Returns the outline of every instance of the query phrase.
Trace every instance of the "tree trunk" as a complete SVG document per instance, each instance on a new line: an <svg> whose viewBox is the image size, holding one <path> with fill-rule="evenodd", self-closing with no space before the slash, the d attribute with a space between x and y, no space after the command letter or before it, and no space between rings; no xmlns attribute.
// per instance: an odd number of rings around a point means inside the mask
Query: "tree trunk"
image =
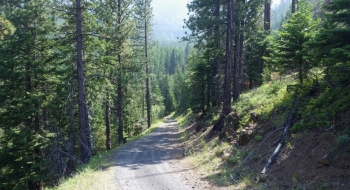
<svg viewBox="0 0 350 190"><path fill-rule="evenodd" d="M303 69L301 68L299 68L299 81L302 86L303 83Z"/></svg>
<svg viewBox="0 0 350 190"><path fill-rule="evenodd" d="M123 121L122 104L122 89L121 80L119 79L117 86L117 107L118 125L118 136L119 144L123 144L124 143L123 138ZM119 55L118 57L120 57ZM120 76L119 78L121 78Z"/></svg>
<svg viewBox="0 0 350 190"><path fill-rule="evenodd" d="M206 82L206 86L207 90L206 90L207 92L206 97L207 95L206 100L207 100L206 103L206 109L209 110L211 105L211 88L212 90L211 85L211 76L209 75L207 75ZM209 62L210 62L209 58L208 61Z"/></svg>
<svg viewBox="0 0 350 190"><path fill-rule="evenodd" d="M145 18L144 28L145 34L145 53L145 57L146 75L146 98L147 116L147 125L149 129L151 126L151 108L150 95L149 78L149 73L148 56L148 31L147 18ZM146 4L145 5L145 14L146 12ZM145 2L146 3L146 0Z"/></svg>
<svg viewBox="0 0 350 190"><path fill-rule="evenodd" d="M83 50L82 27L82 11L81 0L76 0L76 30L77 52L77 63L78 85L78 98L79 116L80 138L80 149L81 153L80 158L83 163L87 163L90 159L92 155L91 143L90 138L90 130L89 125L87 105L85 89L84 80L84 73L83 54Z"/></svg>
<svg viewBox="0 0 350 190"><path fill-rule="evenodd" d="M145 108L145 95L144 90L145 92L144 85L142 85L142 119L146 118L145 117L145 112L144 114Z"/></svg>
<svg viewBox="0 0 350 190"><path fill-rule="evenodd" d="M34 130L36 135L38 135L40 130L40 124L39 111L39 107L38 103L35 103L35 109L36 111L34 115ZM34 154L35 162L36 164L40 164L40 149L39 147L35 147L34 150ZM34 79L35 79L34 88L37 89L39 88L38 80L38 76L35 72ZM41 180L39 181L37 181L36 184L35 183L37 189L43 189L43 181ZM41 172L41 167L38 167L36 172L39 173ZM34 56L35 58L35 55Z"/></svg>
<svg viewBox="0 0 350 190"><path fill-rule="evenodd" d="M29 62L28 61L25 65L26 74L25 81L25 91L29 93L28 94L30 93L32 88L31 79L31 63ZM28 127L29 129L29 133L31 134L33 133L32 128L32 119L31 117L27 117L25 121L27 129ZM36 190L37 188L37 186L35 182L31 180L29 180L27 181L28 189L31 190ZM28 145L29 144L30 144L32 140L30 137L30 135L28 135L26 140ZM30 169L32 164L28 164L28 169ZM26 155L32 157L32 153L29 154L31 155ZM27 98L29 98L28 96Z"/></svg>
<svg viewBox="0 0 350 190"><path fill-rule="evenodd" d="M74 93L74 67L72 63L72 68L71 87L70 99L69 112L69 134L69 139L68 152L69 156L67 168L68 168L68 173L71 174L74 169L75 166L74 165L73 157L74 153L74 147L75 143L74 138L75 134L74 127L74 108L75 104L74 99L75 94Z"/></svg>
<svg viewBox="0 0 350 190"><path fill-rule="evenodd" d="M108 93L107 95L106 106L105 112L105 116L106 132L106 148L107 150L111 150L111 143L110 126L110 109L108 97Z"/></svg>
<svg viewBox="0 0 350 190"><path fill-rule="evenodd" d="M228 8L227 15L227 27L226 46L226 57L225 72L224 91L224 95L223 114L224 116L228 116L232 109L231 104L231 79L232 59L232 25L233 5L233 0L227 0L227 10Z"/></svg>
<svg viewBox="0 0 350 190"><path fill-rule="evenodd" d="M238 100L240 93L240 59L241 61L240 52L240 44L241 46L240 39L240 18L236 18L238 19L235 23L235 36L234 43L235 41L234 48L234 58L233 77L234 77L233 82L233 100L236 101ZM241 8L241 4L240 0L236 0L236 4L238 7L238 9L237 9L239 12L235 14L237 15L241 13L240 8Z"/></svg>
<svg viewBox="0 0 350 190"><path fill-rule="evenodd" d="M292 0L292 8L291 12L294 13L295 13L296 9L296 1L298 0Z"/></svg>
<svg viewBox="0 0 350 190"><path fill-rule="evenodd" d="M244 25L245 27L244 19L245 19L244 15L245 15L243 11L245 10L241 10L242 16L241 14L240 29L240 41L239 58L239 82L240 87L239 96L242 91L243 87L243 78L244 74L243 61L244 41ZM242 3L240 7L244 8L245 0L242 0Z"/></svg>
<svg viewBox="0 0 350 190"><path fill-rule="evenodd" d="M270 17L271 11L270 12L271 8L271 0L265 0L264 9L264 29L267 33L268 35L270 32L270 25L271 21Z"/></svg>
<svg viewBox="0 0 350 190"><path fill-rule="evenodd" d="M122 54L118 53L118 60L119 68L118 72L117 91L117 108L118 126L118 138L119 144L123 144L124 143L123 128L123 98L122 79L122 72L121 74L122 68L122 60L121 55ZM121 16L122 12L121 7L121 0L118 0L118 14L118 18L117 23L120 24L121 24ZM121 46L122 45L120 41L119 42L119 46Z"/></svg>
<svg viewBox="0 0 350 190"><path fill-rule="evenodd" d="M220 52L217 53L215 60L216 58L216 67L217 71L216 73L216 77L217 85L216 83L217 88L216 101L216 105L219 106L221 105L222 101L222 84L221 77L222 73L221 68L221 59ZM215 25L214 32L214 34L216 38L216 49L219 51L220 51L221 46L220 39L220 26L218 22L220 18L220 0L218 0L216 1L215 10L215 17L217 21Z"/></svg>

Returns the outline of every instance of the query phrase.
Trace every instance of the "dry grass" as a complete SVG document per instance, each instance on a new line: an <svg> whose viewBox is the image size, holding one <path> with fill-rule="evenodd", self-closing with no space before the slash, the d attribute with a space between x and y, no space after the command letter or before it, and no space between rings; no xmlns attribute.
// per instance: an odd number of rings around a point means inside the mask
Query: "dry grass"
<svg viewBox="0 0 350 190"><path fill-rule="evenodd" d="M102 190L113 189L117 189L117 187L115 183L114 182L114 174L113 168L110 168L106 171L99 170L97 171L84 171L76 175L72 178L70 178L66 180L57 187L56 187L52 189L63 190L74 190L78 189L91 190Z"/></svg>
<svg viewBox="0 0 350 190"><path fill-rule="evenodd" d="M92 158L88 164L80 166L74 176L70 178L62 179L59 185L55 187L51 188L46 189L65 190L77 190L75 189L94 190L116 189L116 185L114 179L114 170L112 166L111 168L110 155L114 153L113 152L106 152L96 156Z"/></svg>

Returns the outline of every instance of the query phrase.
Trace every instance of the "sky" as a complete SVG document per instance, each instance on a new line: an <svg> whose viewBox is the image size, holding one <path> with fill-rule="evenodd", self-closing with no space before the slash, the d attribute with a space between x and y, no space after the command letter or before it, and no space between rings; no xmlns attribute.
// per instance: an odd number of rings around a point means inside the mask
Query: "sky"
<svg viewBox="0 0 350 190"><path fill-rule="evenodd" d="M161 15L165 17L173 17L178 18L182 20L185 18L187 18L187 12L186 4L187 4L192 0L153 0L152 3L153 8L154 12ZM281 1L279 0L272 0L272 5L278 4Z"/></svg>
<svg viewBox="0 0 350 190"><path fill-rule="evenodd" d="M188 12L186 5L192 0L152 0L152 4L154 16L153 22L154 24L154 34L161 37L173 40L177 40L177 37L182 37L184 34L186 30L181 27L185 24L183 20L188 18L187 12ZM272 7L281 1L280 0L272 0Z"/></svg>

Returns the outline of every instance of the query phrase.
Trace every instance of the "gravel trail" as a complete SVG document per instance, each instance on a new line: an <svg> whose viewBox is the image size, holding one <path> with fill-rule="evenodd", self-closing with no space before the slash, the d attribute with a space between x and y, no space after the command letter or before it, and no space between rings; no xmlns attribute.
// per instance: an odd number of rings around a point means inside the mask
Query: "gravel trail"
<svg viewBox="0 0 350 190"><path fill-rule="evenodd" d="M179 134L176 121L171 119L167 118L165 123L164 123L152 133L141 139L127 144L118 150L114 159L115 163L115 173L118 189L125 190L172 190L179 189L183 190L196 189L190 179L192 171L181 166L178 161L183 156L182 153L181 141L179 139Z"/></svg>

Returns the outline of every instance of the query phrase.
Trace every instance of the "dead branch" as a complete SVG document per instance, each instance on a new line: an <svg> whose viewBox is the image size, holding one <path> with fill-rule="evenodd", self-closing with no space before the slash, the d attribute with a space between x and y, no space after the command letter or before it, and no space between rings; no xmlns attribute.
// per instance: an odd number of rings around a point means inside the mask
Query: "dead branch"
<svg viewBox="0 0 350 190"><path fill-rule="evenodd" d="M298 101L298 97L296 96L294 99L292 106L292 108L285 123L285 127L281 139L278 144L275 150L269 159L262 172L261 173L263 174L267 172L267 170L272 164L279 152L284 143L285 138L288 136L289 136L289 128L291 127L293 118L294 116L295 111L297 102Z"/></svg>
<svg viewBox="0 0 350 190"><path fill-rule="evenodd" d="M236 180L233 178L233 177L231 172L230 171L230 176L234 183L238 184L240 182Z"/></svg>
<svg viewBox="0 0 350 190"><path fill-rule="evenodd" d="M265 139L258 147L258 149L262 146L265 141L274 133L277 131L282 130L280 129L284 129L284 127L280 127L282 128L279 128L271 132Z"/></svg>
<svg viewBox="0 0 350 190"><path fill-rule="evenodd" d="M256 149L252 151L245 157L244 162L247 162L253 154L255 150L256 151L259 151L261 146L262 146L265 141L274 133L277 131L278 131L284 128L285 127L280 127L282 128L279 128L273 131L266 137L262 143L260 143L260 144Z"/></svg>

